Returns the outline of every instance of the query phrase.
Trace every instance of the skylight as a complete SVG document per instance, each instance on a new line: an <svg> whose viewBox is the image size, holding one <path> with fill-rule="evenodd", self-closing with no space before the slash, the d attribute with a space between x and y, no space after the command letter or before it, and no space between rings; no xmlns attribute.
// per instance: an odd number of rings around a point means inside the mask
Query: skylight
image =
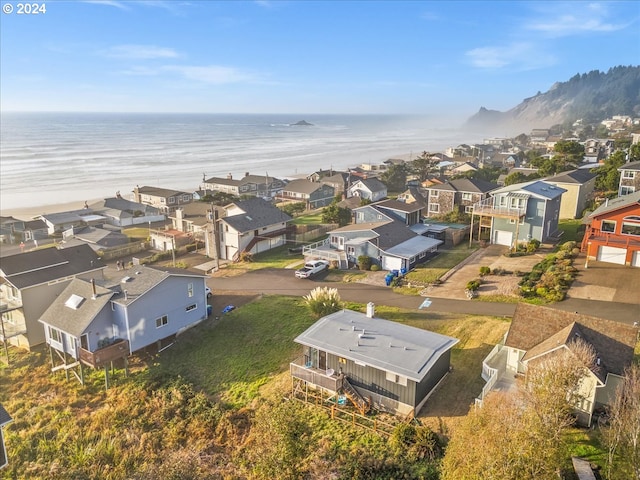
<svg viewBox="0 0 640 480"><path fill-rule="evenodd" d="M80 296L76 294L72 294L67 300L65 303L65 306L74 310L77 310L81 304L84 300L84 297Z"/></svg>

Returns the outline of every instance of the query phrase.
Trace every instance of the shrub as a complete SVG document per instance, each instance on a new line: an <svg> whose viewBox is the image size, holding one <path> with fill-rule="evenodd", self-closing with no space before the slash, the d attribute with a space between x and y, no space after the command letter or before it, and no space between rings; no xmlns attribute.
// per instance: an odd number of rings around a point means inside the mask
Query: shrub
<svg viewBox="0 0 640 480"><path fill-rule="evenodd" d="M342 308L342 303L337 288L317 287L307 295L303 297L305 302L310 308L313 313L319 316L324 316L336 312Z"/></svg>
<svg viewBox="0 0 640 480"><path fill-rule="evenodd" d="M373 271L379 271L380 269L380 268L377 264L373 264L372 266L371 264L370 270Z"/></svg>
<svg viewBox="0 0 640 480"><path fill-rule="evenodd" d="M476 279L469 281L466 286L466 289L472 291L477 291L479 288L481 284L481 280L479 279Z"/></svg>
<svg viewBox="0 0 640 480"><path fill-rule="evenodd" d="M481 277L488 275L492 272L491 271L490 267L486 266L483 266L479 268L479 273Z"/></svg>
<svg viewBox="0 0 640 480"><path fill-rule="evenodd" d="M253 261L253 256L250 252L242 251L239 257L239 262L244 262L249 263Z"/></svg>
<svg viewBox="0 0 640 480"><path fill-rule="evenodd" d="M357 258L358 264L358 266L360 270L368 270L371 268L372 262L372 258L367 255L361 255Z"/></svg>

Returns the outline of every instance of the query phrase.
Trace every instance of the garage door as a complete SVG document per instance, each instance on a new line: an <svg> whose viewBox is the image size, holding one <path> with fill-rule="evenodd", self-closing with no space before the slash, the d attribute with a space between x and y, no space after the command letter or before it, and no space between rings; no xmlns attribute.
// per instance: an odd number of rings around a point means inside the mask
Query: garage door
<svg viewBox="0 0 640 480"><path fill-rule="evenodd" d="M383 270L389 270L387 271L397 270L401 270L402 266L402 259L397 257L388 256L384 256L382 260L382 266Z"/></svg>
<svg viewBox="0 0 640 480"><path fill-rule="evenodd" d="M613 263L623 265L625 264L626 254L626 249L607 246L600 246L598 251L597 260L602 262Z"/></svg>
<svg viewBox="0 0 640 480"><path fill-rule="evenodd" d="M512 243L513 233L508 231L502 231L496 230L494 233L494 239L493 243L495 244L507 246L511 247Z"/></svg>
<svg viewBox="0 0 640 480"><path fill-rule="evenodd" d="M635 251L632 257L632 259L631 266L636 267L640 267L640 251Z"/></svg>

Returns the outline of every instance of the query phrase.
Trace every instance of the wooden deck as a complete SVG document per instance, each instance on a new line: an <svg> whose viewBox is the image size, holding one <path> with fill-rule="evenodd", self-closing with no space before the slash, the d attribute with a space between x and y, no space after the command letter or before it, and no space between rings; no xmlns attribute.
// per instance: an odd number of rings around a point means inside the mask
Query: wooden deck
<svg viewBox="0 0 640 480"><path fill-rule="evenodd" d="M109 362L126 357L130 354L128 340L121 339L110 345L97 350L93 352L80 348L79 353L80 361L89 366L96 368L101 367Z"/></svg>

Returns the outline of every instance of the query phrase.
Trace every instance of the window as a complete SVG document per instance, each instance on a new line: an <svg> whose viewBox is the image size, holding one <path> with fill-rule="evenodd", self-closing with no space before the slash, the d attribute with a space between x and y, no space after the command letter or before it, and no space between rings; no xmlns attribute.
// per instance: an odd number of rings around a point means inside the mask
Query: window
<svg viewBox="0 0 640 480"><path fill-rule="evenodd" d="M462 196L462 200L465 201L471 201L472 199L472 194L470 193L463 193Z"/></svg>
<svg viewBox="0 0 640 480"><path fill-rule="evenodd" d="M627 170L623 170L622 174L622 178L629 179L634 179L635 177L635 171Z"/></svg>
<svg viewBox="0 0 640 480"><path fill-rule="evenodd" d="M176 200L175 197L169 197L168 199L168 203L170 204L174 204Z"/></svg>
<svg viewBox="0 0 640 480"><path fill-rule="evenodd" d="M184 202L189 202L191 200L191 196L189 195L183 195L182 200Z"/></svg>
<svg viewBox="0 0 640 480"><path fill-rule="evenodd" d="M407 384L407 377L402 376L400 375L396 375L395 373L387 371L386 374L386 380L404 386L408 385Z"/></svg>
<svg viewBox="0 0 640 480"><path fill-rule="evenodd" d="M465 206L465 210L464 208L465 213L469 214L473 212L473 206Z"/></svg>
<svg viewBox="0 0 640 480"><path fill-rule="evenodd" d="M193 304L188 306L187 306L185 310L188 312L196 309L197 308L197 304Z"/></svg>
<svg viewBox="0 0 640 480"><path fill-rule="evenodd" d="M338 359L339 363L344 364L348 363L347 362L346 358L342 357L339 357Z"/></svg>
<svg viewBox="0 0 640 480"><path fill-rule="evenodd" d="M61 343L61 332L53 327L49 326L49 339L58 343Z"/></svg>
<svg viewBox="0 0 640 480"><path fill-rule="evenodd" d="M189 298L193 297L194 293L193 283L188 283L187 289L188 295Z"/></svg>
<svg viewBox="0 0 640 480"><path fill-rule="evenodd" d="M615 232L616 225L616 221L608 220L603 220L601 224L601 231L604 232L611 232L609 233Z"/></svg>
<svg viewBox="0 0 640 480"><path fill-rule="evenodd" d="M439 204L430 204L429 207L429 211L435 213L439 213Z"/></svg>
<svg viewBox="0 0 640 480"><path fill-rule="evenodd" d="M628 222L623 221L621 231L622 234L629 235L640 236L640 223L636 223Z"/></svg>
<svg viewBox="0 0 640 480"><path fill-rule="evenodd" d="M430 196L436 198L439 196L439 191L437 190L430 190Z"/></svg>
<svg viewBox="0 0 640 480"><path fill-rule="evenodd" d="M631 186L622 186L620 190L620 195L622 196L631 194L635 192L635 187Z"/></svg>
<svg viewBox="0 0 640 480"><path fill-rule="evenodd" d="M167 325L168 323L168 317L165 315L161 317L156 319L156 328L160 328Z"/></svg>

